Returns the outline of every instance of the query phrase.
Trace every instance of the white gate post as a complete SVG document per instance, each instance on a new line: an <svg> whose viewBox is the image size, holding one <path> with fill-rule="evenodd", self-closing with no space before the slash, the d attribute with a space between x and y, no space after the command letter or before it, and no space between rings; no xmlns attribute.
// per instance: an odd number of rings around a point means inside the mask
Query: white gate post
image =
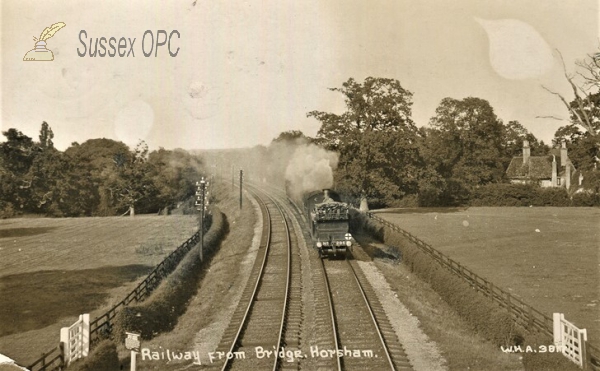
<svg viewBox="0 0 600 371"><path fill-rule="evenodd" d="M69 331L69 327L62 327L60 331L60 342L63 343L64 355L64 359L65 365L69 366L71 356L70 351L71 347L70 346Z"/></svg>
<svg viewBox="0 0 600 371"><path fill-rule="evenodd" d="M76 322L69 327L63 327L60 331L60 342L63 343L64 351L64 363L68 366L75 356L75 359L88 356L90 343L90 319L89 314L82 314Z"/></svg>
<svg viewBox="0 0 600 371"><path fill-rule="evenodd" d="M553 313L553 338L554 344L557 348L561 348L561 350L563 345L562 343L563 339L562 332L563 327L561 322L562 318L560 317L564 316L560 313Z"/></svg>
<svg viewBox="0 0 600 371"><path fill-rule="evenodd" d="M82 317L82 355L83 357L87 357L89 353L90 339L90 315L88 314L83 314Z"/></svg>

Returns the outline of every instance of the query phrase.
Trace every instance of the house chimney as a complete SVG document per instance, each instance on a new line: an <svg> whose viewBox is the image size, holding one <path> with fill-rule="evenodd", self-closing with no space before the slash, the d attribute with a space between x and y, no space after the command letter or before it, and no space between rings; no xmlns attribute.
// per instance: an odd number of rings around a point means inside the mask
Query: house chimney
<svg viewBox="0 0 600 371"><path fill-rule="evenodd" d="M551 186L553 187L557 186L557 165L556 160L554 155L553 154L552 171Z"/></svg>
<svg viewBox="0 0 600 371"><path fill-rule="evenodd" d="M568 160L567 153L566 142L563 140L561 143L561 167L567 165L567 158Z"/></svg>
<svg viewBox="0 0 600 371"><path fill-rule="evenodd" d="M523 162L524 164L528 163L530 155L530 149L528 140L524 140L523 143Z"/></svg>

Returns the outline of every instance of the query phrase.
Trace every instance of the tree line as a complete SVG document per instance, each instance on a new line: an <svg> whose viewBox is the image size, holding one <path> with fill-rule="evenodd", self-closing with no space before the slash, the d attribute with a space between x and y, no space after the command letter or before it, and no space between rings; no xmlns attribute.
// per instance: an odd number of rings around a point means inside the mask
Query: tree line
<svg viewBox="0 0 600 371"><path fill-rule="evenodd" d="M38 142L13 127L2 133L6 140L0 144L0 216L5 217L26 214L34 214L52 216L104 216L141 213L152 213L171 210L178 202L188 198L195 193L195 183L201 176L203 163L200 159L183 150L166 150L162 148L149 152L147 144L142 141L133 150L121 142L105 138L88 140L80 144L75 142L64 151L56 150L53 143L54 134L48 123L42 122Z"/></svg>
<svg viewBox="0 0 600 371"><path fill-rule="evenodd" d="M507 183L506 170L513 157L522 156L523 140L529 141L532 156L549 155L551 147L536 137L517 121L504 122L498 118L489 102L476 96L462 99L445 98L441 101L427 127L417 127L412 119L412 92L404 88L398 80L368 77L362 83L350 78L338 88L329 89L343 94L347 110L341 114L317 111L306 114L320 121L321 125L316 137L308 139L338 153L339 161L335 176L335 186L353 202L365 196L374 207L407 205L416 206L443 206L467 204L471 194L487 185ZM559 146L564 140L569 148L569 157L575 167L583 173L588 186L597 193L600 183L597 167L600 155L598 135L600 128L600 92L576 98L569 104L570 121L556 131L552 146ZM281 133L276 140L305 137L300 131Z"/></svg>

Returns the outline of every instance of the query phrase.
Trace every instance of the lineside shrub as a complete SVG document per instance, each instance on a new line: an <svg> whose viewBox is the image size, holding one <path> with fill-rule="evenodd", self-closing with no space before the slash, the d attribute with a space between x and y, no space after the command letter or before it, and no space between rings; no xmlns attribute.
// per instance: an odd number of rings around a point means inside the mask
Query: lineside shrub
<svg viewBox="0 0 600 371"><path fill-rule="evenodd" d="M365 214L355 209L349 209L349 229L350 233L355 233L359 231L363 231L370 236L378 241L383 242L384 238L384 228L378 224L374 222Z"/></svg>
<svg viewBox="0 0 600 371"><path fill-rule="evenodd" d="M526 371L548 371L555 370L574 371L581 370L580 368L560 353L554 352L540 353L540 346L548 347L553 344L553 340L551 337L541 333L528 333L525 337L525 341L523 345L521 345L523 358L523 364ZM529 345L530 349L526 349ZM538 352L533 352L534 349Z"/></svg>
<svg viewBox="0 0 600 371"><path fill-rule="evenodd" d="M204 237L204 247L203 262L199 260L200 244L191 249L173 273L168 276L154 291L150 297L142 303L125 308L116 315L113 326L113 336L116 341L123 343L126 331L140 332L142 339L149 340L159 333L171 331L175 326L180 315L184 313L190 300L197 291L198 283L216 250L223 238L229 230L226 216L216 206L213 210L212 225Z"/></svg>
<svg viewBox="0 0 600 371"><path fill-rule="evenodd" d="M390 229L386 229L384 241L388 245L394 246L401 251L404 263L408 265L412 271L425 281L430 284L433 289L472 326L475 331L498 346L515 344L521 336L509 313L496 305L487 298L483 296L467 283L441 266L428 255L424 253L410 241L402 235Z"/></svg>
<svg viewBox="0 0 600 371"><path fill-rule="evenodd" d="M89 356L76 361L68 367L68 371L112 371L119 370L120 366L116 345L113 341L106 339L97 344L90 352Z"/></svg>

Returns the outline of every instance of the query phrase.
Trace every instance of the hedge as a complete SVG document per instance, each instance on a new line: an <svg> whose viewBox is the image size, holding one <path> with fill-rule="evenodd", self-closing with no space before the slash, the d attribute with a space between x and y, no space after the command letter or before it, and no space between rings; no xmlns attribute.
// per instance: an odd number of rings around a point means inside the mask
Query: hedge
<svg viewBox="0 0 600 371"><path fill-rule="evenodd" d="M107 339L101 341L95 346L87 357L76 361L68 367L68 371L114 371L120 369L120 362L118 356L116 345L113 341Z"/></svg>
<svg viewBox="0 0 600 371"><path fill-rule="evenodd" d="M531 350L538 350L540 346L548 347L549 345L553 345L553 339L547 335L539 333L530 333L526 335L524 344L520 347L523 349L523 363L525 370L532 371L549 371L553 370L560 371L576 371L581 370L576 364L572 362L560 353L545 353L525 352L526 347L529 346Z"/></svg>
<svg viewBox="0 0 600 371"><path fill-rule="evenodd" d="M558 187L543 188L536 185L526 184L517 184L496 183L484 185L474 189L470 195L470 206L555 206L559 207L570 206L600 206L600 198L598 194L590 193L578 193L571 195L567 192L566 188Z"/></svg>
<svg viewBox="0 0 600 371"><path fill-rule="evenodd" d="M124 341L126 331L139 332L143 340L149 340L159 333L171 331L175 326L180 316L184 313L191 298L196 294L199 282L214 253L228 230L228 224L226 216L216 206L213 210L212 225L204 237L204 262L199 261L199 244L189 252L174 272L169 275L155 290L150 297L142 303L125 308L117 314L113 323L112 333L115 341L120 342Z"/></svg>
<svg viewBox="0 0 600 371"><path fill-rule="evenodd" d="M507 311L501 308L475 290L465 281L449 272L402 235L386 228L384 242L400 250L405 264L409 266L412 272L429 284L452 308L472 326L474 330L488 340L498 346L505 346L519 344L522 340L523 336Z"/></svg>

